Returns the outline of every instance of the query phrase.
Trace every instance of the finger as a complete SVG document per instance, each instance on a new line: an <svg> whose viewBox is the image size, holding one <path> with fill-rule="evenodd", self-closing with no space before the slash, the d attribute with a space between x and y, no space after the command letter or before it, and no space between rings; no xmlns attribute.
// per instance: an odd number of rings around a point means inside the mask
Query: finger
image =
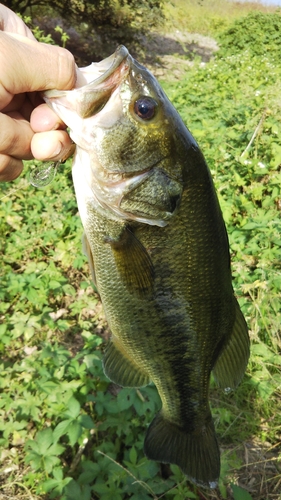
<svg viewBox="0 0 281 500"><path fill-rule="evenodd" d="M21 94L15 95L13 99L11 101L5 108L1 110L3 114L4 113L10 115L12 111L15 111L20 113L24 119L29 121L30 119L31 114L34 108L34 106L31 101L30 98L34 93L31 93L27 94Z"/></svg>
<svg viewBox="0 0 281 500"><path fill-rule="evenodd" d="M66 126L54 112L54 111L49 108L46 104L41 104L34 109L30 117L30 123L32 128L34 132L41 132L60 129L65 129Z"/></svg>
<svg viewBox="0 0 281 500"><path fill-rule="evenodd" d="M0 32L0 63L1 71L0 98L1 108L5 107L11 100L14 94L51 89L55 88L62 89L68 89L73 88L76 76L74 58L67 50L60 47L40 43L18 35Z"/></svg>
<svg viewBox="0 0 281 500"><path fill-rule="evenodd" d="M18 159L31 159L32 157L30 146L31 140L34 134L30 126L29 122L24 119L18 112L12 112L8 114L0 113L0 154L6 154L14 157Z"/></svg>
<svg viewBox="0 0 281 500"><path fill-rule="evenodd" d="M0 7L0 30L5 31L13 32L29 38L35 40L34 36L30 30L20 18L12 11L8 8L1 4Z"/></svg>
<svg viewBox="0 0 281 500"><path fill-rule="evenodd" d="M5 155L0 154L0 182L6 182L11 181L18 177L21 173L23 168L23 164L22 161L12 157Z"/></svg>
<svg viewBox="0 0 281 500"><path fill-rule="evenodd" d="M1 106L1 111L6 113L12 111L19 110L23 104L26 98L24 93L20 93L22 94L15 95L10 103L6 106L5 107Z"/></svg>
<svg viewBox="0 0 281 500"><path fill-rule="evenodd" d="M39 160L50 160L48 159L58 160L65 159L72 154L73 144L69 136L66 131L60 130L55 131L43 132L34 134L31 144L31 150L34 157Z"/></svg>

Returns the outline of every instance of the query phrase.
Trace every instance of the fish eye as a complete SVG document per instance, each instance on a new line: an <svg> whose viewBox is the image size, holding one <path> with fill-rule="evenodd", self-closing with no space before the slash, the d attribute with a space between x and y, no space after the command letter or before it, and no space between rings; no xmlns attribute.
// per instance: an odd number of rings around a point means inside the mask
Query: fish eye
<svg viewBox="0 0 281 500"><path fill-rule="evenodd" d="M144 96L140 98L135 102L134 107L134 111L138 117L144 120L149 120L153 118L155 114L157 106L157 104L155 100L149 97Z"/></svg>

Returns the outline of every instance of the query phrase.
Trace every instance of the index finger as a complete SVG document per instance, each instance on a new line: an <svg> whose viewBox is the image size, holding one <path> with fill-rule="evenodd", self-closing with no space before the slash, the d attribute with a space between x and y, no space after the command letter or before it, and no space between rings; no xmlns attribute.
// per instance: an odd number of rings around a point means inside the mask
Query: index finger
<svg viewBox="0 0 281 500"><path fill-rule="evenodd" d="M1 4L0 5L0 30L5 31L16 33L29 38L35 40L35 38L31 31L25 24L22 19L18 16L11 10L7 7Z"/></svg>
<svg viewBox="0 0 281 500"><path fill-rule="evenodd" d="M25 92L40 91L57 88L60 89L70 89L74 87L76 75L75 70L75 62L71 53L64 48L40 43L29 38L11 33L6 33L0 32L0 63L1 71L0 94L0 101L2 110L11 100L13 95Z"/></svg>

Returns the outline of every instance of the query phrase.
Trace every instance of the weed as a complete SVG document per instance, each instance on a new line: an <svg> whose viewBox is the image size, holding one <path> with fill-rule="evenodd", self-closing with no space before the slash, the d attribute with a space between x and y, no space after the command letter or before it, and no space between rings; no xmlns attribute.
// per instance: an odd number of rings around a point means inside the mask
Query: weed
<svg viewBox="0 0 281 500"><path fill-rule="evenodd" d="M250 49L236 54L225 52L206 65L197 62L180 82L164 86L203 150L214 178L228 231L232 258L234 288L249 324L252 344L250 364L243 382L233 394L222 394L212 381L210 395L215 424L222 450L222 469L219 491L206 493L189 484L176 465L166 469L146 459L142 453L144 430L161 404L156 390L152 385L140 390L118 388L109 382L103 374L101 361L106 325L96 292L91 284L87 265L81 251L81 226L67 163L62 168L52 185L42 190L32 188L24 176L12 184L0 186L0 222L2 266L0 272L0 388L1 392L0 409L0 456L2 489L9 498L105 500L111 499L156 500L213 499L278 499L280 483L280 389L281 385L280 292L281 279L280 258L281 159L280 96L281 65L267 55L254 54ZM31 166L26 163L25 174Z"/></svg>

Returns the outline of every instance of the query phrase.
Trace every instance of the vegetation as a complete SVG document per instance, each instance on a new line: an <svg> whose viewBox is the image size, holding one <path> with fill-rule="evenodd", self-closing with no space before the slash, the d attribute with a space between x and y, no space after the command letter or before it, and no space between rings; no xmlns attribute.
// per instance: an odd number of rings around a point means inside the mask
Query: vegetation
<svg viewBox="0 0 281 500"><path fill-rule="evenodd" d="M252 12L246 16L238 19L225 31L217 38L222 46L218 55L222 57L230 54L240 54L247 49L251 55L260 57L267 56L269 60L278 64L280 57L281 42L280 38L281 22L281 16L278 14L265 14L261 12Z"/></svg>
<svg viewBox="0 0 281 500"><path fill-rule="evenodd" d="M162 0L73 0L69 1L55 0L4 0L3 3L23 16L29 16L33 22L37 26L47 34L51 34L56 43L60 44L60 37L56 35L56 26L61 27L67 34L71 33L67 47L76 54L80 65L84 65L98 59L104 58L112 49L112 45L127 44L130 40L133 45L138 45L139 37L151 29L162 24L164 17Z"/></svg>
<svg viewBox="0 0 281 500"><path fill-rule="evenodd" d="M255 12L271 13L276 11L276 7L264 5L258 1L253 0L252 2L248 1L224 0L175 0L172 2L168 1L164 3L164 12L167 23L174 28L181 30L186 30L192 33L200 33L206 35L212 35L217 38L218 34L232 25L234 21L240 19L250 13Z"/></svg>
<svg viewBox="0 0 281 500"><path fill-rule="evenodd" d="M147 16L150 23L154 18L156 12L158 16L161 15L162 4L161 0L121 0L117 1L111 0L73 0L70 2L64 2L60 0L10 0L7 2L2 2L21 15L32 14L33 11L38 14L38 7L45 9L51 9L66 18L72 19L77 22L86 21L91 25L95 26L106 25L117 25L123 22L127 23L132 21L134 17L142 21L142 16Z"/></svg>
<svg viewBox="0 0 281 500"><path fill-rule="evenodd" d="M23 500L127 500L184 500L189 499L280 500L281 468L280 432L281 426L281 300L280 230L281 188L280 63L275 56L274 30L269 27L271 51L258 52L260 34L259 19L271 26L280 22L279 13L264 18L252 16L232 25L234 43L230 43L231 29L220 35L221 48L216 58L206 64L196 61L180 81L162 84L204 152L214 178L229 235L235 291L250 328L251 357L246 376L237 391L225 395L212 383L210 395L213 415L222 452L222 470L219 490L212 492L201 491L189 483L176 466L162 466L145 458L142 449L145 429L159 407L159 398L153 385L140 390L120 389L109 382L103 374L101 363L104 340L109 334L96 291L91 284L88 267L81 251L81 227L70 175L70 161L63 165L51 185L41 190L33 188L28 181L28 172L34 162L27 162L24 175L12 184L1 185L0 232L1 236L0 307L0 484L4 499ZM257 27L250 31L245 48L245 27L255 22Z"/></svg>

